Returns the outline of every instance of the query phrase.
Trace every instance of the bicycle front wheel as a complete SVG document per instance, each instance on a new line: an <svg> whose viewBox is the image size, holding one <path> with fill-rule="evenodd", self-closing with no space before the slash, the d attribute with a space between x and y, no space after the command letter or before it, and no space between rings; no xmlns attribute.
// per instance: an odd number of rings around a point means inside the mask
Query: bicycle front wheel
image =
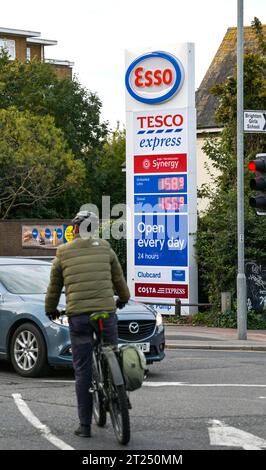
<svg viewBox="0 0 266 470"><path fill-rule="evenodd" d="M128 405L128 400L126 392L124 385L115 385L110 368L109 367L108 374L108 385L109 405L109 409L112 423L115 434L117 439L120 444L125 445L129 442L130 438L130 423Z"/></svg>

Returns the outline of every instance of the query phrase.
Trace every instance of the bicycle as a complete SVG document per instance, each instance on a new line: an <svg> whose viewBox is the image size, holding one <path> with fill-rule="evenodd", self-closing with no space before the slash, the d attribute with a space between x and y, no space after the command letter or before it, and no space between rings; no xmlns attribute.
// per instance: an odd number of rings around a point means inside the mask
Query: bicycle
<svg viewBox="0 0 266 470"><path fill-rule="evenodd" d="M107 411L109 411L113 428L117 439L120 444L125 445L130 441L130 434L129 401L125 387L123 376L117 355L111 345L104 344L103 339L103 319L109 317L109 313L95 313L90 315L90 321L95 334L94 339L92 365L92 387L91 391L93 394L93 414L95 422L99 427L103 427L106 423L107 415Z"/></svg>

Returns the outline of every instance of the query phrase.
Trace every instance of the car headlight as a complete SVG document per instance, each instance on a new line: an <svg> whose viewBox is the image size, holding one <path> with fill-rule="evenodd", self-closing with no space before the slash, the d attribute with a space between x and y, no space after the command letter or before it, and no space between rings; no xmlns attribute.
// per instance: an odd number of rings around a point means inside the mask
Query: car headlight
<svg viewBox="0 0 266 470"><path fill-rule="evenodd" d="M65 326L69 326L69 324L68 317L65 315L60 316L59 318L52 320L54 323Z"/></svg>
<svg viewBox="0 0 266 470"><path fill-rule="evenodd" d="M157 313L156 316L156 326L159 326L163 324L163 319L161 313Z"/></svg>

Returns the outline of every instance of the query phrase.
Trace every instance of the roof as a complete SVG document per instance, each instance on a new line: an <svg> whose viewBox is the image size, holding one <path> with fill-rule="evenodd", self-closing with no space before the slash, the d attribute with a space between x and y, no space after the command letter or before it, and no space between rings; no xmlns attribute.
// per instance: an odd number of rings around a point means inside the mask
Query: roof
<svg viewBox="0 0 266 470"><path fill-rule="evenodd" d="M67 60L50 59L45 59L45 63L47 63L58 66L71 67L73 67L75 63Z"/></svg>
<svg viewBox="0 0 266 470"><path fill-rule="evenodd" d="M217 128L217 123L215 120L215 112L218 106L218 98L210 93L210 89L215 85L223 83L228 77L233 75L234 68L236 64L237 50L237 27L229 27L220 46L196 93L197 125L197 129L202 129ZM258 48L258 45L255 32L251 26L247 27L244 27L244 46L245 50L249 49L255 52ZM266 39L266 25L262 25L263 31Z"/></svg>
<svg viewBox="0 0 266 470"><path fill-rule="evenodd" d="M40 260L32 259L28 257L23 258L11 257L6 257L2 256L4 257L0 257L0 266L3 265L36 265L45 264L50 261L47 260Z"/></svg>
<svg viewBox="0 0 266 470"><path fill-rule="evenodd" d="M34 38L27 38L26 42L29 44L45 45L46 46L53 45L57 45L58 43L58 41L56 40L50 40L41 38L37 38L33 37Z"/></svg>
<svg viewBox="0 0 266 470"><path fill-rule="evenodd" d="M4 34L11 35L27 37L36 37L40 36L41 33L40 32L36 32L25 30L14 29L10 28L6 28L0 27L0 34Z"/></svg>

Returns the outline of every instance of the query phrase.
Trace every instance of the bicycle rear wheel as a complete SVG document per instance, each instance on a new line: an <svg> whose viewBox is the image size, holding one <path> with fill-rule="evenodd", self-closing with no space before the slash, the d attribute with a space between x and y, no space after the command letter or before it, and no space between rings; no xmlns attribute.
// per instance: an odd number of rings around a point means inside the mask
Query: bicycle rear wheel
<svg viewBox="0 0 266 470"><path fill-rule="evenodd" d="M96 356L93 351L92 370L92 377L93 399L93 416L96 423L99 427L105 426L106 422L106 411L103 391L101 387L101 382L99 370Z"/></svg>
<svg viewBox="0 0 266 470"><path fill-rule="evenodd" d="M110 414L113 427L115 434L117 439L120 444L125 445L129 442L130 438L130 423L128 405L128 400L126 392L124 385L115 385L113 378L112 373L110 366L108 366L108 385L109 407Z"/></svg>

